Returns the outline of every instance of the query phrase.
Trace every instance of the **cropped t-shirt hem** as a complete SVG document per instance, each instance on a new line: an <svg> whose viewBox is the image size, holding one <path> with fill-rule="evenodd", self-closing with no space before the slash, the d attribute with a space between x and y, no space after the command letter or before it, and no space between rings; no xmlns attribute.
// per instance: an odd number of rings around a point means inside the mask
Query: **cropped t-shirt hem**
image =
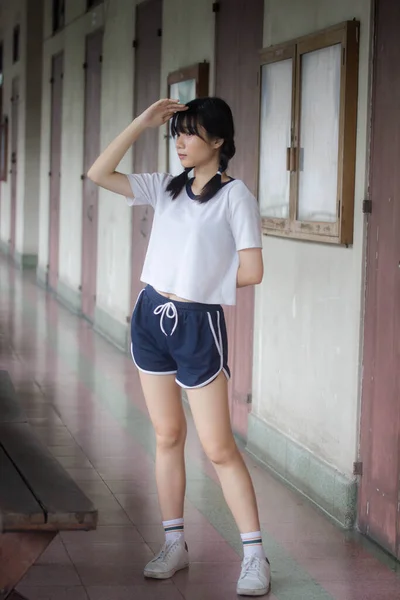
<svg viewBox="0 0 400 600"><path fill-rule="evenodd" d="M185 294L185 290L177 288L173 290L171 286L164 285L161 283L151 282L149 278L143 279L142 277L141 281L144 285L144 286L148 285L152 287L155 291L160 292L167 294L172 294L178 297L185 299L186 301L206 305L211 305L220 306L218 305L235 306L236 304L236 294L233 303L231 298L224 298L219 294L217 299L209 296L206 298L199 296L193 296L190 292Z"/></svg>

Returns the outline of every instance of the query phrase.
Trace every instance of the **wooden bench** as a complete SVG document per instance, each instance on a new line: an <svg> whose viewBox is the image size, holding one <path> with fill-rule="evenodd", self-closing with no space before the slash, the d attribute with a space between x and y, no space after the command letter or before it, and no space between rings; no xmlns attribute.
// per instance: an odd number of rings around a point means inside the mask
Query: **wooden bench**
<svg viewBox="0 0 400 600"><path fill-rule="evenodd" d="M6 371L0 371L0 600L15 600L23 598L13 589L50 543L59 531L82 530L91 530L97 527L97 512L90 501L36 435L19 405L10 377Z"/></svg>

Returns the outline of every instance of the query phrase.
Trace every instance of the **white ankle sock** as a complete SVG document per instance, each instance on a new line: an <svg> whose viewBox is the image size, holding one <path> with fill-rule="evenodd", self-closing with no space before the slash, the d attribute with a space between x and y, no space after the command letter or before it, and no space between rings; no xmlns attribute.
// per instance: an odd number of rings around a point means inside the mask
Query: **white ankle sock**
<svg viewBox="0 0 400 600"><path fill-rule="evenodd" d="M256 531L258 532L253 532L241 534L241 537L243 545L244 557L252 556L256 556L262 559L266 558L265 552L263 548L262 542L261 531Z"/></svg>
<svg viewBox="0 0 400 600"><path fill-rule="evenodd" d="M166 537L166 541L169 542L182 541L180 542L184 543L184 518L172 520L162 522L164 529Z"/></svg>

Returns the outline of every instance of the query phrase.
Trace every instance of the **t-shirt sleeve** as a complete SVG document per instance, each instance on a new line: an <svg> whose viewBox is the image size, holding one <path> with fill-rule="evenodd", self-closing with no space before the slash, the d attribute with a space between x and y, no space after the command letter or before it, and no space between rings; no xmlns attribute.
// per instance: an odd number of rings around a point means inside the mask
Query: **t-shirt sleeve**
<svg viewBox="0 0 400 600"><path fill-rule="evenodd" d="M152 174L131 174L127 175L132 191L132 197L127 197L126 200L129 206L142 205L150 205L155 209L161 195L166 193L166 188L168 184L169 175L160 173L154 173Z"/></svg>
<svg viewBox="0 0 400 600"><path fill-rule="evenodd" d="M262 236L261 217L257 201L246 186L241 182L230 189L229 204L229 214L232 233L234 238L237 251L254 248L262 248Z"/></svg>

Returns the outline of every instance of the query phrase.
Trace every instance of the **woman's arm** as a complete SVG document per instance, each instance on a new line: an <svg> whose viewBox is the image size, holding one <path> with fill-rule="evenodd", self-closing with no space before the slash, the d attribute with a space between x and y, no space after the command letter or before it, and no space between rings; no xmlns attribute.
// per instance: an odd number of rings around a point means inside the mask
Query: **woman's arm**
<svg viewBox="0 0 400 600"><path fill-rule="evenodd" d="M89 170L87 176L96 184L113 192L126 196L132 196L132 191L127 176L115 170L122 159L130 147L139 137L146 128L139 118L132 122L122 133L117 136L98 158Z"/></svg>
<svg viewBox="0 0 400 600"><path fill-rule="evenodd" d="M87 176L96 184L106 189L125 196L132 196L132 191L127 176L116 171L118 165L130 147L140 136L147 128L151 128L158 127L165 123L172 117L175 112L188 109L185 105L182 105L176 100L165 99L167 100L161 100L152 105L138 117L120 134L111 143L98 158L89 170Z"/></svg>
<svg viewBox="0 0 400 600"><path fill-rule="evenodd" d="M240 288L248 286L260 284L263 278L264 271L262 253L262 248L252 248L239 251L239 265L237 277L237 287Z"/></svg>

